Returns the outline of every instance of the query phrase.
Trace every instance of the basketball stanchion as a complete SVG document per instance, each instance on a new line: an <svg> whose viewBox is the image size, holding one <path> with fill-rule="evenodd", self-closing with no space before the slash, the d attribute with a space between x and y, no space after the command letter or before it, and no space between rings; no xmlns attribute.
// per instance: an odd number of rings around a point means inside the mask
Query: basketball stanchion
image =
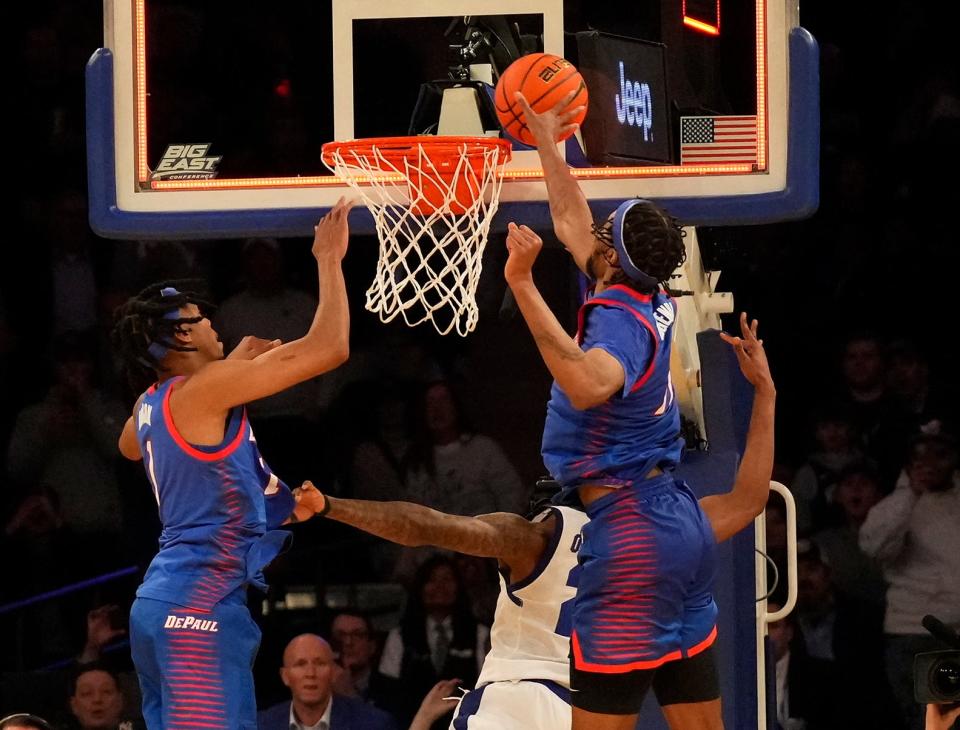
<svg viewBox="0 0 960 730"><path fill-rule="evenodd" d="M474 330L479 316L475 296L481 270L481 260L492 218L498 208L502 166L511 158L510 142L497 138L442 136L422 136L364 139L324 144L322 152L323 162L358 193L373 215L380 246L376 275L366 293L366 309L379 315L385 324L400 315L410 327L430 321L441 335L455 329L462 337Z"/></svg>

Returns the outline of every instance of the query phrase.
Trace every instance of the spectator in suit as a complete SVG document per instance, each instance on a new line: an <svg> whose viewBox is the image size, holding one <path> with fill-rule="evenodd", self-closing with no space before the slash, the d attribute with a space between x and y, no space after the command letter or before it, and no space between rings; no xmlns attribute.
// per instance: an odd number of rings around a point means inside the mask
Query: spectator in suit
<svg viewBox="0 0 960 730"><path fill-rule="evenodd" d="M489 646L489 629L474 618L456 563L450 556L437 553L420 566L411 587L401 625L388 633L380 663L380 671L389 677L398 678L404 690L405 704L400 716L404 722L409 722L417 710L417 704L440 679L460 678L464 688L474 687Z"/></svg>
<svg viewBox="0 0 960 730"><path fill-rule="evenodd" d="M835 708L837 717L849 713L844 727L862 726L877 730L898 726L889 722L898 714L883 669L883 611L881 606L845 593L834 585L832 567L824 561L816 544L808 539L798 541L797 575L798 583L797 609L794 613L796 627L803 638L805 655L812 660L824 660L833 665L832 671L842 681L845 701Z"/></svg>
<svg viewBox="0 0 960 730"><path fill-rule="evenodd" d="M291 692L291 700L279 703L258 714L258 730L396 730L396 724L390 715L356 698L333 694L331 687L335 668L333 651L327 641L313 634L302 634L289 642L285 649L280 673L281 679Z"/></svg>
<svg viewBox="0 0 960 730"><path fill-rule="evenodd" d="M777 722L777 730L830 730L845 727L838 717L833 716L836 705L832 687L836 687L836 673L832 662L810 657L805 650L803 639L791 613L784 618L768 625L770 642L775 663ZM780 605L771 601L768 605L768 611L772 613L780 609Z"/></svg>
<svg viewBox="0 0 960 730"><path fill-rule="evenodd" d="M378 646L377 637L369 617L363 612L352 610L345 610L335 615L331 623L331 640L339 658L339 663L347 673L347 680L352 694L372 705L388 712L395 711L399 698L400 688L396 679L382 675L376 665L378 658Z"/></svg>

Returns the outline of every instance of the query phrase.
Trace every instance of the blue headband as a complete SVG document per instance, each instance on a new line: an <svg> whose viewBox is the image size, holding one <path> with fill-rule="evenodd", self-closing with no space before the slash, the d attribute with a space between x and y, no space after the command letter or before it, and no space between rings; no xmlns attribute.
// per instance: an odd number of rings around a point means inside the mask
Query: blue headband
<svg viewBox="0 0 960 730"><path fill-rule="evenodd" d="M655 278L644 272L635 265L625 247L623 240L623 231L624 221L627 213L634 205L651 202L644 199L636 198L624 202L616 209L613 222L612 231L613 246L618 255L619 265L629 279L645 287L655 289L659 288L659 283Z"/></svg>
<svg viewBox="0 0 960 730"><path fill-rule="evenodd" d="M157 363L161 362L166 355L170 348L169 345L161 342L152 342L148 348L148 352L154 359ZM179 296L180 292L175 287L163 287L160 292L161 297L172 297ZM180 318L179 307L175 307L164 313L163 318L169 320L177 320Z"/></svg>

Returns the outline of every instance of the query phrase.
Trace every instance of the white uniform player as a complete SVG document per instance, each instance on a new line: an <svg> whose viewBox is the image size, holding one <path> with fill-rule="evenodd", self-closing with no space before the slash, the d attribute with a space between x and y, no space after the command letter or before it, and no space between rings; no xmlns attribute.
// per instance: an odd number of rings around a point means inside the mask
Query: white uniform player
<svg viewBox="0 0 960 730"><path fill-rule="evenodd" d="M588 518L584 512L567 507L549 507L532 521L541 522L554 515L555 521L554 534L532 573L519 582L509 583L509 576L501 574L501 588L490 636L491 648L486 656L476 689L466 694L460 702L451 725L456 730L509 730L513 728L552 730L571 726L571 711L569 701L569 658L570 612L575 595L579 569L577 555L581 541L580 531Z"/></svg>
<svg viewBox="0 0 960 730"><path fill-rule="evenodd" d="M582 529L588 519L582 510L550 504L548 497L556 493L549 483L539 484L530 520L514 513L492 513L470 517L447 514L409 502L379 502L322 496L323 504L317 511L327 517L408 547L430 545L475 556L496 558L501 571L501 587L490 635L491 650L486 655L476 688L465 695L458 704L451 727L457 730L484 728L497 729L553 730L571 725L569 662L571 614L579 576L578 556Z"/></svg>

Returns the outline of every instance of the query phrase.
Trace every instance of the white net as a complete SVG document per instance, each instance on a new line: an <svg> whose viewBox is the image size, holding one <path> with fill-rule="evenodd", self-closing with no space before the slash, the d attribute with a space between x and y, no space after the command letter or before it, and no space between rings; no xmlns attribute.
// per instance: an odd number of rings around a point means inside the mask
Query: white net
<svg viewBox="0 0 960 730"><path fill-rule="evenodd" d="M441 335L454 330L463 337L474 329L479 315L475 295L482 268L481 261L493 215L497 211L501 181L499 171L510 155L509 143L499 139L426 137L370 140L324 146L324 160L330 169L356 190L373 215L380 246L376 275L366 294L366 309L379 315L382 322L390 322L400 314L410 327L429 320Z"/></svg>

